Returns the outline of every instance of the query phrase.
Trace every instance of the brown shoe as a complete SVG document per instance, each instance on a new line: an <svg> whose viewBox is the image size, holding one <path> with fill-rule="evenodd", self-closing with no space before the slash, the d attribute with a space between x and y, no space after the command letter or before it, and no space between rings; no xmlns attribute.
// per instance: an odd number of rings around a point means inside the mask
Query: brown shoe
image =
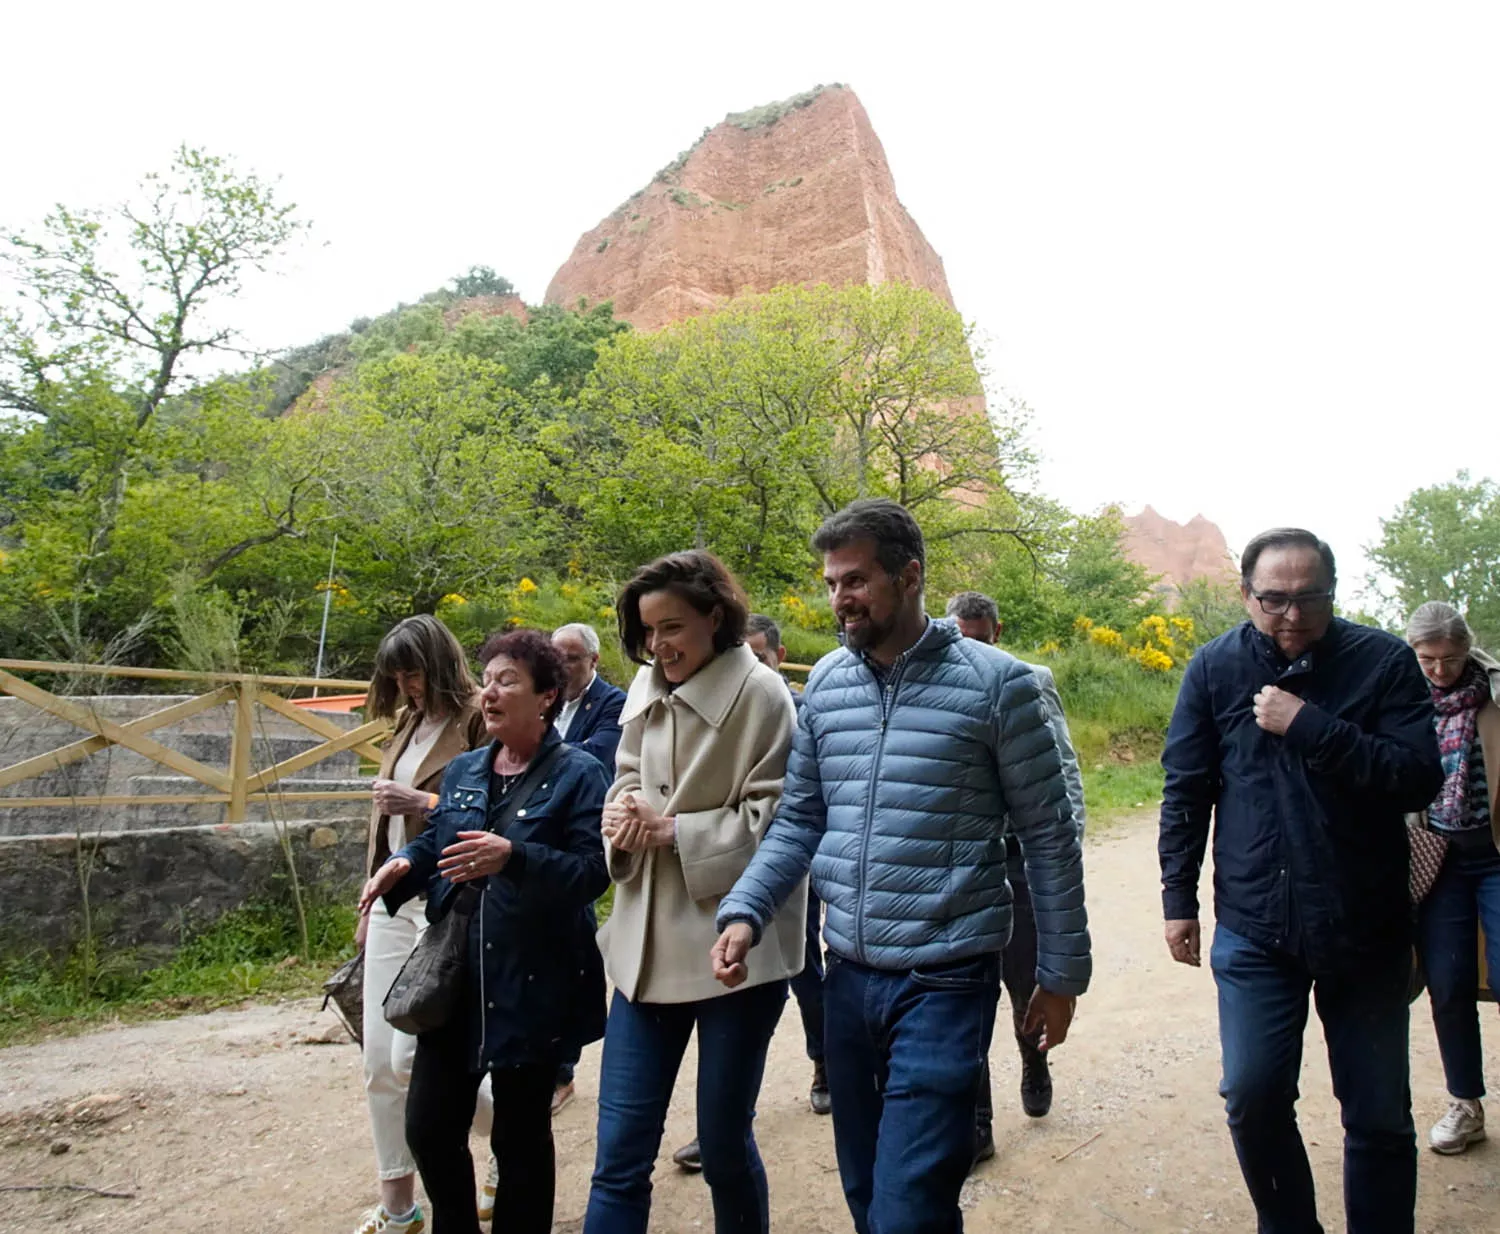
<svg viewBox="0 0 1500 1234"><path fill-rule="evenodd" d="M576 1095L575 1085L570 1082L556 1087L552 1096L550 1109L551 1115L555 1117Z"/></svg>

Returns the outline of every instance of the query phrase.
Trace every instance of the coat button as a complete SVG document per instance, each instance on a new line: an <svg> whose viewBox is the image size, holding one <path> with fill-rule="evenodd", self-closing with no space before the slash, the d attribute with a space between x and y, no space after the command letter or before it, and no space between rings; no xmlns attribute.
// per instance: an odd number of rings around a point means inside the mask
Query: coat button
<svg viewBox="0 0 1500 1234"><path fill-rule="evenodd" d="M664 797L670 795L670 789L669 785L663 784L659 786L659 791Z"/></svg>
<svg viewBox="0 0 1500 1234"><path fill-rule="evenodd" d="M534 981L534 974L528 974L527 979L528 983Z"/></svg>
<svg viewBox="0 0 1500 1234"><path fill-rule="evenodd" d="M488 952L493 950L493 944L488 942L485 944L485 948Z"/></svg>
<svg viewBox="0 0 1500 1234"><path fill-rule="evenodd" d="M493 1000L487 1003L488 1009L493 1010L495 1007Z"/></svg>
<svg viewBox="0 0 1500 1234"><path fill-rule="evenodd" d="M517 811L517 817L525 817L527 812L524 808Z"/></svg>

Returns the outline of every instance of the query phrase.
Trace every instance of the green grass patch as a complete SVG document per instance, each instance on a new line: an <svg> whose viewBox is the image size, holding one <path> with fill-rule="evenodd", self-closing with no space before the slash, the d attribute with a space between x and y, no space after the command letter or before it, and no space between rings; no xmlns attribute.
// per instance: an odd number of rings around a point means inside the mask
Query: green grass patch
<svg viewBox="0 0 1500 1234"><path fill-rule="evenodd" d="M315 995L329 972L353 953L354 909L350 898L317 902L308 906L309 956L303 959L295 913L290 904L272 902L247 904L222 916L214 924L190 935L168 963L141 971L134 953L118 952L91 957L79 949L60 961L39 953L0 962L0 1047L59 1031L76 1031L108 1021L138 1020L200 1011L244 1001Z"/></svg>
<svg viewBox="0 0 1500 1234"><path fill-rule="evenodd" d="M1164 773L1158 761L1146 761L1133 764L1109 763L1083 767L1083 777L1089 829L1107 826L1123 815L1154 807L1160 803Z"/></svg>

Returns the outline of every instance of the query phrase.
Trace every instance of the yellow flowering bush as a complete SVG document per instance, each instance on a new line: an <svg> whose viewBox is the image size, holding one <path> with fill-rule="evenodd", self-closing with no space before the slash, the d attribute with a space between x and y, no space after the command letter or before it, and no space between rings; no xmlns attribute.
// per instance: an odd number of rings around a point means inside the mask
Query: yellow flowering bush
<svg viewBox="0 0 1500 1234"><path fill-rule="evenodd" d="M517 586L517 591L523 595L529 595L536 592L538 588L536 583L528 577L523 577Z"/></svg>
<svg viewBox="0 0 1500 1234"><path fill-rule="evenodd" d="M1191 618L1150 613L1125 633L1080 614L1073 622L1074 641L1128 658L1148 673L1167 673L1186 664L1197 645L1195 626ZM1064 650L1059 640L1050 640L1038 649L1040 655L1056 656Z"/></svg>
<svg viewBox="0 0 1500 1234"><path fill-rule="evenodd" d="M1106 626L1095 626L1091 623L1088 633L1089 640L1094 644L1111 649L1123 649L1125 645L1125 639L1118 631Z"/></svg>
<svg viewBox="0 0 1500 1234"><path fill-rule="evenodd" d="M1126 654L1143 668L1152 672L1168 672L1175 666L1171 656L1158 648L1147 646L1128 648Z"/></svg>

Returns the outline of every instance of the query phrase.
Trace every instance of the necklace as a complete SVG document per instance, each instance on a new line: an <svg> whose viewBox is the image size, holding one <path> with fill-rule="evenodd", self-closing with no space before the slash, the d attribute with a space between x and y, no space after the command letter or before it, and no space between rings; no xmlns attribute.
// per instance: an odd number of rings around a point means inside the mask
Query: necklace
<svg viewBox="0 0 1500 1234"><path fill-rule="evenodd" d="M513 772L508 773L500 771L497 765L492 765L492 771L499 784L501 797L507 796L515 784L524 774L530 764L530 759L527 762ZM502 757L507 751L502 750ZM500 761L497 757L496 764Z"/></svg>

